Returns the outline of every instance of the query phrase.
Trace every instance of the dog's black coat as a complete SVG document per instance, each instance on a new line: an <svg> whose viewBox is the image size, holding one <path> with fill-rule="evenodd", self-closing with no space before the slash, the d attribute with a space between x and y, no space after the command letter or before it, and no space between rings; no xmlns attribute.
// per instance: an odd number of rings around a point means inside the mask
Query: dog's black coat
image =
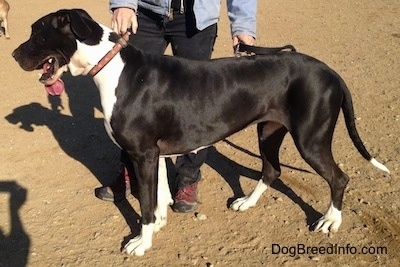
<svg viewBox="0 0 400 267"><path fill-rule="evenodd" d="M279 148L287 131L291 134L301 155L309 165L329 183L333 206L341 211L344 190L349 177L339 169L333 158L331 150L332 137L340 109L342 109L350 136L362 156L368 160L373 159L362 144L355 127L353 106L349 91L341 77L325 64L309 56L295 52L278 52L267 55L259 55L203 61L192 61L175 57L151 55L142 52L131 45L119 52L125 64L115 92L117 99L112 113L111 124L115 140L129 155L135 167L139 184L139 195L142 213L142 224L154 223L154 210L156 206L158 156L186 153L201 147L210 145L252 124L257 124L260 151L263 164L262 175L264 183L268 185L280 175ZM76 49L76 40L89 44L96 45L99 41L101 29L84 11L67 11L63 10L44 17L33 25L33 32L31 38L14 51L14 56L25 70L40 68L40 61L49 54L60 57L59 64L64 64ZM39 45L34 41L44 35L48 36L48 42ZM54 26L47 26L41 22L49 23ZM59 20L66 16L69 20ZM86 29L83 33L78 29ZM62 51L61 55L56 51Z"/></svg>

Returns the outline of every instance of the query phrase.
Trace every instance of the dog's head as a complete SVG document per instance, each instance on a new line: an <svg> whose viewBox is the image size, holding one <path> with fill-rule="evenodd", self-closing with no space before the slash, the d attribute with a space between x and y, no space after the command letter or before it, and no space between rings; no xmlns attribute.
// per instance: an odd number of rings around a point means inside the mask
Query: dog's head
<svg viewBox="0 0 400 267"><path fill-rule="evenodd" d="M75 9L67 10L63 9L45 16L36 21L31 27L32 29L30 38L14 50L12 54L23 70L30 71L42 69L43 73L39 80L49 88L58 86L59 79L63 72L67 70L67 65L77 49L77 41L90 45L97 45L101 39L104 30L91 18L87 12L81 9Z"/></svg>

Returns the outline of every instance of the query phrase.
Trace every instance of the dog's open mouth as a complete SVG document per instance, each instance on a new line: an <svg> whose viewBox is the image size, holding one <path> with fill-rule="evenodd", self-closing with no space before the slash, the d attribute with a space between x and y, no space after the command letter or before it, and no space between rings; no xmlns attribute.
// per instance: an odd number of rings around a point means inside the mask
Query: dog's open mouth
<svg viewBox="0 0 400 267"><path fill-rule="evenodd" d="M59 95L63 92L64 88L64 83L60 78L62 71L59 67L58 61L54 57L50 57L45 60L41 66L41 68L43 72L39 80L39 81L45 85L45 88L48 93L49 94L54 96L55 95Z"/></svg>

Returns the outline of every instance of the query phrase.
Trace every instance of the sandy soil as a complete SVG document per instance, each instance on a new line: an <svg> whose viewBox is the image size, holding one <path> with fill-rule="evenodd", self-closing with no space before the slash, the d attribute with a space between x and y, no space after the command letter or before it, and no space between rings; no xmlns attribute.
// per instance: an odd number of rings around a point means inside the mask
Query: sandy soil
<svg viewBox="0 0 400 267"><path fill-rule="evenodd" d="M202 167L203 177L200 187L201 204L197 212L206 215L206 220L198 220L194 213L178 214L169 211L169 224L154 237L152 249L143 257L128 256L120 252L121 244L138 231L139 208L137 199L132 197L117 206L94 198L93 189L112 180L116 173L119 151L109 140L104 131L97 90L88 77L72 79L69 75L65 75L66 93L60 99L48 98L40 83L36 72L28 73L22 71L10 56L13 49L29 37L31 23L45 14L62 8L83 7L98 21L109 24L108 1L49 1L10 1L11 7L9 22L11 40L0 37L0 88L1 92L0 119L1 127L0 160L0 266L151 266L257 266L261 265L312 266L368 266L375 265L398 266L400 241L399 204L400 183L398 178L400 143L399 79L400 37L400 2L395 0L335 1L259 1L257 45L279 46L289 43L295 45L299 51L316 57L327 63L341 74L352 91L359 132L369 150L392 171L388 176L363 160L350 141L340 115L333 143L334 155L341 167L351 178L345 195L342 225L339 232L330 236L308 231L308 224L324 212L329 202L329 187L300 157L289 136L285 139L281 153L283 175L262 197L256 207L243 213L237 213L227 209L227 203L233 198L250 192L257 182L260 169L254 126L242 131L222 142L217 143L206 164ZM223 14L219 28L219 36L213 57L232 56L227 19ZM291 247L320 249L319 253L295 251ZM63 105L63 110L53 109L59 102ZM363 247L369 249L369 253L362 254ZM334 253L332 247L339 249Z"/></svg>

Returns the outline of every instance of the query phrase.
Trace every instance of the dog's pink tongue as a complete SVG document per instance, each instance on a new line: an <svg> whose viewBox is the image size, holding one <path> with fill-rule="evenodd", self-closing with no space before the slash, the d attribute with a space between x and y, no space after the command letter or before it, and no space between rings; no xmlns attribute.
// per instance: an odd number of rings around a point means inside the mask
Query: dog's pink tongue
<svg viewBox="0 0 400 267"><path fill-rule="evenodd" d="M50 85L45 85L45 88L48 93L49 94L53 96L60 96L64 89L64 82L60 79L58 79L54 84Z"/></svg>

